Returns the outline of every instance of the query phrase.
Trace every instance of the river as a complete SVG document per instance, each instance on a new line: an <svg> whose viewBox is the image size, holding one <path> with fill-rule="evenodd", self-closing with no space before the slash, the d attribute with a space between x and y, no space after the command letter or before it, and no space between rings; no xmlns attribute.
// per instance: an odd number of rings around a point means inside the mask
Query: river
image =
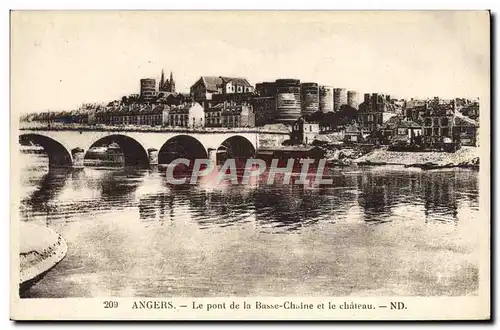
<svg viewBox="0 0 500 330"><path fill-rule="evenodd" d="M162 171L125 168L109 168L87 167L80 171L48 170L47 159L40 155L22 155L20 220L42 222L63 235L68 244L68 255L39 282L23 295L29 298L87 297L250 296L394 296L477 295L479 238L478 233L478 171L459 169L426 171L393 167L353 167L328 169L328 176L334 179L334 185L321 186L266 184L257 180L247 185L169 185Z"/></svg>

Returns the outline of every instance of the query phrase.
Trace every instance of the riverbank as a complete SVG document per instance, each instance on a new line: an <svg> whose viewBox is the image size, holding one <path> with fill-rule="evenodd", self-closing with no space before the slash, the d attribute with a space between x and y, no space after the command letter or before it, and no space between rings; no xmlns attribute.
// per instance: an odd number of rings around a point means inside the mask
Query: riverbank
<svg viewBox="0 0 500 330"><path fill-rule="evenodd" d="M65 257L67 250L67 244L63 237L51 229L41 224L25 222L21 222L20 227L20 231L21 235L19 248L20 266L20 292L25 291L39 280Z"/></svg>
<svg viewBox="0 0 500 330"><path fill-rule="evenodd" d="M388 151L387 148L378 148L360 157L353 160L352 162L359 165L404 165L408 167L435 168L450 167L467 167L474 168L479 167L479 148L473 147L463 147L454 153L440 152L412 152Z"/></svg>

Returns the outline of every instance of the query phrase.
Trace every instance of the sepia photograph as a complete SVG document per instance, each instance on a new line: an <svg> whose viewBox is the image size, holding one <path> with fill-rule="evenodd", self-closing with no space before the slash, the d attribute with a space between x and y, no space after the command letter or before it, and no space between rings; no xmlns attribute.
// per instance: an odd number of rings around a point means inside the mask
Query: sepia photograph
<svg viewBox="0 0 500 330"><path fill-rule="evenodd" d="M93 312L104 318L152 317L143 310L164 310L161 319L196 318L196 308L207 318L260 318L260 312L287 319L324 317L327 313L350 319L379 319L417 316L420 306L461 306L465 312L436 314L435 319L489 318L490 262L490 12L482 11L13 11L10 16L11 96L11 318L78 318L77 301L95 301ZM62 309L48 312L30 305Z"/></svg>

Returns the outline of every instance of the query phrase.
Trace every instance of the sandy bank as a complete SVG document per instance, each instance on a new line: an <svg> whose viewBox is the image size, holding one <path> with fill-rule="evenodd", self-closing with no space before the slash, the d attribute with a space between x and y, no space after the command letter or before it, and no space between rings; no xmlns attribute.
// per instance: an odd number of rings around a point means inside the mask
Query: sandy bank
<svg viewBox="0 0 500 330"><path fill-rule="evenodd" d="M388 151L386 148L376 149L354 160L353 163L360 163L364 162L394 164L404 165L432 163L443 166L448 165L472 164L479 159L479 148L473 147L463 147L454 153L440 152L412 152Z"/></svg>
<svg viewBox="0 0 500 330"><path fill-rule="evenodd" d="M20 227L20 248L19 252L20 262L20 282L21 288L28 286L37 280L64 258L67 252L67 245L62 236L46 226L37 223L21 222Z"/></svg>

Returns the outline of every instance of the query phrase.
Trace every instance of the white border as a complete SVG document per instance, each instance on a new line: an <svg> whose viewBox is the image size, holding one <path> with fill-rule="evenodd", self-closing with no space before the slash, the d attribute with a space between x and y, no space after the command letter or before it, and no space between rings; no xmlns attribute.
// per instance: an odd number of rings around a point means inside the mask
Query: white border
<svg viewBox="0 0 500 330"><path fill-rule="evenodd" d="M341 2L331 2L310 0L306 1L288 1L280 3L272 3L267 0L256 0L249 2L188 0L179 1L175 3L166 3L159 1L144 0L140 1L132 1L126 0L113 2L101 0L73 1L44 1L43 4L36 0L16 1L1 1L2 15L1 34L2 58L5 66L3 71L5 79L2 80L2 84L4 111L9 112L9 9L143 9L269 9L304 9L308 10L317 9L358 10L395 9L399 10L408 9L492 9L494 14L498 15L499 9L499 0L479 1L440 1L436 0L426 1L358 1L352 0ZM3 265L7 265L9 258L9 215L8 211L10 202L9 194L9 163L5 160L2 164L3 183L2 200L5 218L2 223L4 236ZM4 321L8 319L9 301L9 272L4 270L2 282L6 289L3 298ZM4 151L9 150L10 146L9 120L2 120L1 122L4 138L0 140ZM493 36L498 38L498 22L495 22ZM495 90L491 93L499 95L498 85L493 84ZM493 127L500 127L497 116ZM14 323L10 322L1 326L13 327ZM498 147L498 135L495 140ZM493 187L498 186L497 179ZM376 326L385 327L384 323ZM49 323L41 326L51 326ZM437 326L428 324L431 328ZM497 71L491 73L496 76ZM498 53L492 53L498 57ZM498 234L498 226L495 234ZM491 150L494 154L495 148ZM103 325L92 325L98 327ZM496 112L497 108L491 111ZM175 326L171 324L167 326Z"/></svg>

